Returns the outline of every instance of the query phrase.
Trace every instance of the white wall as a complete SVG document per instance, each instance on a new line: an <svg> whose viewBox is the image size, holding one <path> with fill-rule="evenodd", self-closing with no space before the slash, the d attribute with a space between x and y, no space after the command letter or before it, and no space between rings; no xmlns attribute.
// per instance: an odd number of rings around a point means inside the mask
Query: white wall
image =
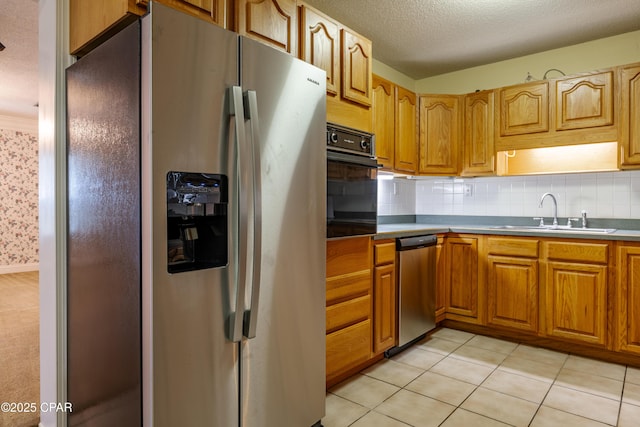
<svg viewBox="0 0 640 427"><path fill-rule="evenodd" d="M538 207L541 196L546 192L552 192L558 200L558 217L580 217L581 210L586 209L589 217L593 218L640 219L640 171L613 172L568 174L509 177L462 178L436 177L427 177L416 179L397 178L391 181L379 181L379 215L400 215L404 214L429 215L519 216L530 217L544 216L548 218L552 216L552 200L545 200L543 207Z"/></svg>

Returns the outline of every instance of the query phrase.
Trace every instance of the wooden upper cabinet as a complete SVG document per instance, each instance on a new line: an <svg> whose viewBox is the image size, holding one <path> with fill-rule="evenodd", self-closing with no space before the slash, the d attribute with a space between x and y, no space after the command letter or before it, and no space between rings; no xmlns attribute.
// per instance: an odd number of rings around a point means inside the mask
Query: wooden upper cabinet
<svg viewBox="0 0 640 427"><path fill-rule="evenodd" d="M201 18L212 21L217 24L226 28L226 19L225 0L155 0L156 2L164 4L171 7ZM135 0L140 4L147 4L149 0Z"/></svg>
<svg viewBox="0 0 640 427"><path fill-rule="evenodd" d="M298 32L297 9L296 0L235 0L235 29L240 34L255 39L291 54L297 57L297 36Z"/></svg>
<svg viewBox="0 0 640 427"><path fill-rule="evenodd" d="M136 4L136 0L69 0L69 50L72 55L84 55L115 33L146 12L146 5Z"/></svg>
<svg viewBox="0 0 640 427"><path fill-rule="evenodd" d="M620 164L622 168L636 167L640 167L640 64L635 66L625 67L621 69L620 81L621 91L621 102L619 132L619 142L621 149L621 155Z"/></svg>
<svg viewBox="0 0 640 427"><path fill-rule="evenodd" d="M579 129L613 125L614 103L613 71L559 80L556 83L556 130L562 130Z"/></svg>
<svg viewBox="0 0 640 427"><path fill-rule="evenodd" d="M549 131L549 83L546 81L542 82L537 82L525 85L520 85L499 89L498 93L500 110L500 135L502 136L526 134Z"/></svg>
<svg viewBox="0 0 640 427"><path fill-rule="evenodd" d="M348 100L362 105L367 107L371 105L372 75L372 45L369 40L346 28L341 29L342 50L342 97Z"/></svg>
<svg viewBox="0 0 640 427"><path fill-rule="evenodd" d="M300 6L299 13L300 26L299 55L301 59L318 67L326 71L327 77L326 86L327 92L334 95L338 94L340 87L340 31L338 23L320 12L304 4Z"/></svg>
<svg viewBox="0 0 640 427"><path fill-rule="evenodd" d="M463 164L461 175L470 175L474 176L483 175L491 175L495 173L494 128L494 91L482 91L464 96L464 125Z"/></svg>
<svg viewBox="0 0 640 427"><path fill-rule="evenodd" d="M454 175L458 173L459 151L461 133L460 128L461 119L460 114L460 97L453 95L424 95L420 97L419 124L419 174L439 174Z"/></svg>
<svg viewBox="0 0 640 427"><path fill-rule="evenodd" d="M394 168L399 171L407 173L416 173L417 169L417 155L418 147L417 142L416 121L417 109L415 93L401 87L396 87L395 126L395 139Z"/></svg>
<svg viewBox="0 0 640 427"><path fill-rule="evenodd" d="M373 133L375 134L375 149L378 162L386 169L394 169L395 124L394 112L395 110L395 85L389 81L373 74L372 99Z"/></svg>

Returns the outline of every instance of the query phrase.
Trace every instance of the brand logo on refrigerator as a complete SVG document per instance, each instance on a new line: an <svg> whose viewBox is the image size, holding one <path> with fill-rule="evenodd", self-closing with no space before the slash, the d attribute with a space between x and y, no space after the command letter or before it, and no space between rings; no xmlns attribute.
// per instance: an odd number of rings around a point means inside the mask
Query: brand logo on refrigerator
<svg viewBox="0 0 640 427"><path fill-rule="evenodd" d="M318 86L321 84L318 81L314 80L311 78L307 77L307 81L308 81Z"/></svg>

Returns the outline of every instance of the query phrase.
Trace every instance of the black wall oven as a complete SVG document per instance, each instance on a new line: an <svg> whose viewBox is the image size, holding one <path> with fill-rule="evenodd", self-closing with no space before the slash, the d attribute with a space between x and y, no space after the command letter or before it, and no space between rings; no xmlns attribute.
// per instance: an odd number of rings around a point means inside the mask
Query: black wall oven
<svg viewBox="0 0 640 427"><path fill-rule="evenodd" d="M333 124L327 123L327 237L341 237L358 235L375 234L377 229L377 175L378 165L375 156L375 142L372 134Z"/></svg>

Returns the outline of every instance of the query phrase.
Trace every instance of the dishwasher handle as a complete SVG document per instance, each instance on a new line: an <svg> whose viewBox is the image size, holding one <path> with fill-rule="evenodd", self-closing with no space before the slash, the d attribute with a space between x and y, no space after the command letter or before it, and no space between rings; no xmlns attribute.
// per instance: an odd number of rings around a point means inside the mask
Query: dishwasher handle
<svg viewBox="0 0 640 427"><path fill-rule="evenodd" d="M437 235L424 235L420 236L416 236L396 239L396 251L403 251L422 248L431 246L435 246L437 243Z"/></svg>

